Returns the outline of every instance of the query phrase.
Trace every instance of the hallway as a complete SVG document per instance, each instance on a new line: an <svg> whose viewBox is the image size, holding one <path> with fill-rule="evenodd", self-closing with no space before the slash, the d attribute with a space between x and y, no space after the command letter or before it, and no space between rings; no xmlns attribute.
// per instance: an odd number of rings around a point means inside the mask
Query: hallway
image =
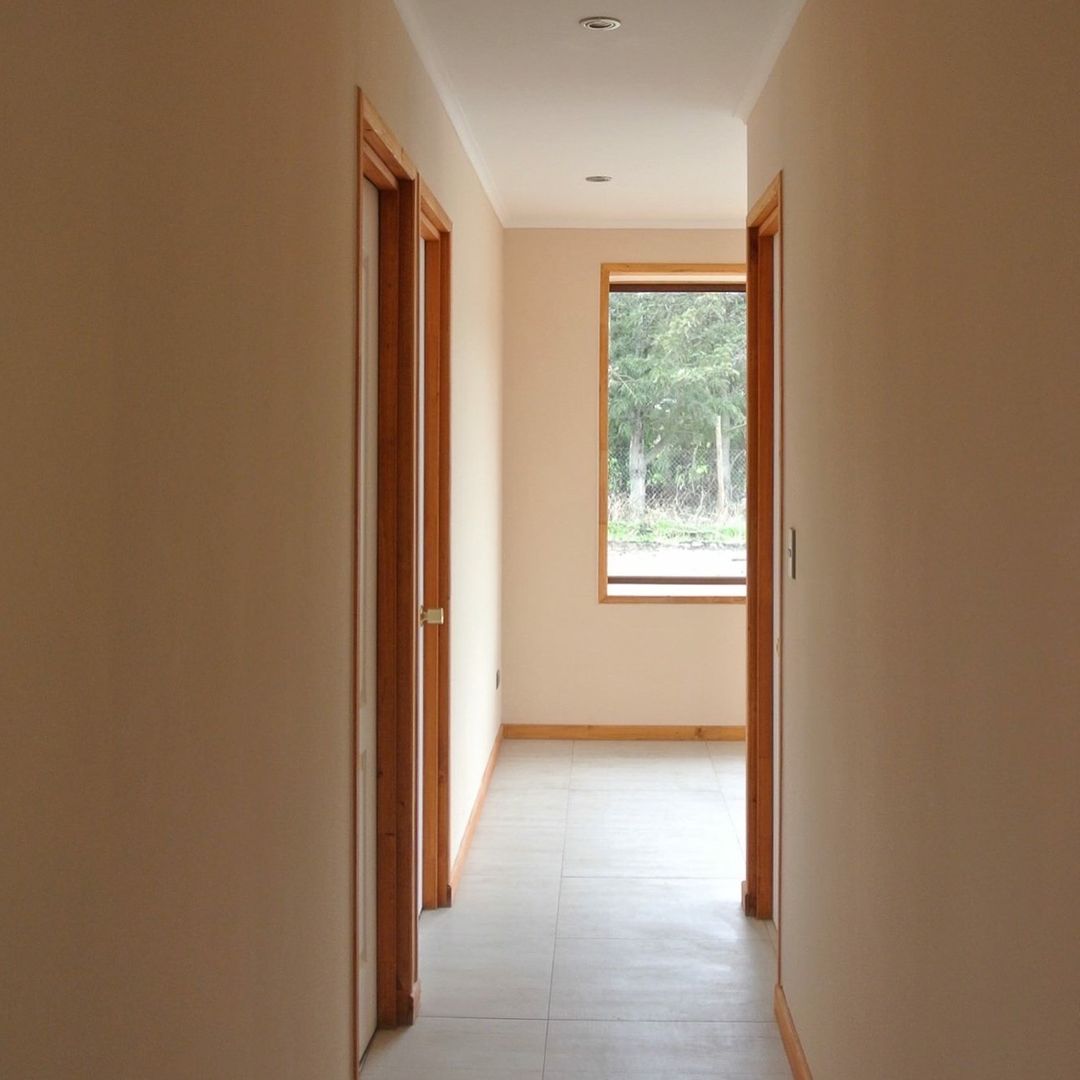
<svg viewBox="0 0 1080 1080"><path fill-rule="evenodd" d="M453 908L423 913L421 920L421 1007L415 1027L378 1033L361 1072L366 1080L642 1080L662 1076L725 1080L777 1080L791 1076L771 1010L777 956L768 924L746 920L738 905L744 867L744 747L743 743L504 741Z"/></svg>

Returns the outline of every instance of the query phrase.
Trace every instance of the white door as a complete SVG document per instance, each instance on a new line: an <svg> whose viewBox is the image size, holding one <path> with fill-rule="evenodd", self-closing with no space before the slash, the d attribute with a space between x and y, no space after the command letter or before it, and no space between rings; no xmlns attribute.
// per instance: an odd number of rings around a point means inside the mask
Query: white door
<svg viewBox="0 0 1080 1080"><path fill-rule="evenodd" d="M361 305L362 327L360 362L359 449L360 453L359 548L360 601L358 614L360 641L357 786L358 794L358 998L357 1005L359 1049L362 1054L375 1031L377 1015L376 936L377 877L376 872L376 708L377 465L379 294L378 269L379 191L368 180L363 180Z"/></svg>

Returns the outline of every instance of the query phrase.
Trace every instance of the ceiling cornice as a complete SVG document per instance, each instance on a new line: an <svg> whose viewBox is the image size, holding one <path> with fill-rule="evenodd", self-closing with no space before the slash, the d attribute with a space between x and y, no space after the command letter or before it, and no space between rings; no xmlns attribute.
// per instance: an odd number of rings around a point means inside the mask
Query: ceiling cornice
<svg viewBox="0 0 1080 1080"><path fill-rule="evenodd" d="M432 82L455 131L500 222L506 225L507 215L503 201L450 78L424 21L411 0L393 0L408 34Z"/></svg>
<svg viewBox="0 0 1080 1080"><path fill-rule="evenodd" d="M735 110L735 115L746 122L756 104L805 4L807 0L789 0L787 7L780 21L760 55L754 71Z"/></svg>

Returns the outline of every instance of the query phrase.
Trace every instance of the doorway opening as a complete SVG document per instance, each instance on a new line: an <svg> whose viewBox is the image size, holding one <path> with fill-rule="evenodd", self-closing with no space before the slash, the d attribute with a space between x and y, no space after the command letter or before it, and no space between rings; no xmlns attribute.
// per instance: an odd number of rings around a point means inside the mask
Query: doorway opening
<svg viewBox="0 0 1080 1080"><path fill-rule="evenodd" d="M358 105L357 303L358 307L355 415L354 624L354 1025L357 1062L377 1029L412 1024L418 1007L418 910L450 904L450 690L449 657L450 539L450 219L420 177L401 145L361 92Z"/></svg>
<svg viewBox="0 0 1080 1080"><path fill-rule="evenodd" d="M450 325L451 221L430 189L420 181L420 382L422 389L420 435L421 499L419 505L422 542L419 591L422 603L420 636L421 740L421 872L420 907L427 909L449 906L451 901L450 862L450 641Z"/></svg>
<svg viewBox="0 0 1080 1080"><path fill-rule="evenodd" d="M422 539L418 517L418 446L420 409L418 367L419 178L404 149L361 93L358 108L358 315L355 417L355 446L354 861L355 1048L357 1061L376 1028L412 1023L418 1002L417 913L420 874L418 849L420 646L418 555ZM440 475L437 455L433 475Z"/></svg>
<svg viewBox="0 0 1080 1080"><path fill-rule="evenodd" d="M780 644L783 562L777 551L782 519L782 478L781 255L781 179L778 175L748 214L748 337L747 420L748 478L747 507L748 540L747 557L747 874L742 893L745 914L761 919L774 918L774 888L779 873L779 783L774 781L781 736L779 666L775 660Z"/></svg>

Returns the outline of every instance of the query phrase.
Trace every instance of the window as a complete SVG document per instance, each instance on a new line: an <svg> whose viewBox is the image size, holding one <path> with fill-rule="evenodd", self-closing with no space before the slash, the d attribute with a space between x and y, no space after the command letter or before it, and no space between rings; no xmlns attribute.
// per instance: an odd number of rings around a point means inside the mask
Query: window
<svg viewBox="0 0 1080 1080"><path fill-rule="evenodd" d="M746 382L747 330L744 266L604 265L601 277L600 477L600 601L605 602L737 602L745 600L746 562Z"/></svg>

